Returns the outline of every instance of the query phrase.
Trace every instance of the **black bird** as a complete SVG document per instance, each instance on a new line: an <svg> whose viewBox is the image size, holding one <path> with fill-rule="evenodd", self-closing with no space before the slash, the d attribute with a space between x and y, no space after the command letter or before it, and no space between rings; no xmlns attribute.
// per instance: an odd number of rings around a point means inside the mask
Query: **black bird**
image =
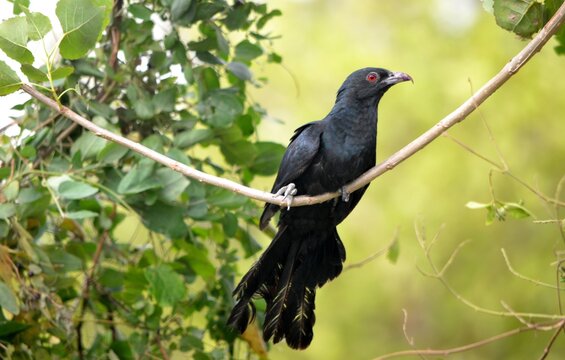
<svg viewBox="0 0 565 360"><path fill-rule="evenodd" d="M266 204L260 220L260 228L264 229L277 211L281 211L277 233L268 248L243 278L233 293L237 301L227 322L242 334L256 313L251 298L257 295L265 299L267 305L263 330L263 336L266 342L272 337L275 344L285 338L290 348L305 349L312 342L316 289L339 275L346 256L345 250L336 228L355 207L363 195L368 185L350 194L343 191L343 187L375 165L376 155L377 110L380 99L389 88L398 83L411 80L409 75L380 68L364 68L350 74L338 91L336 101L330 113L322 120L308 123L296 129L282 160L272 191L287 196L290 202L293 195L315 195L341 190L342 197L314 205L281 209L277 205Z"/></svg>

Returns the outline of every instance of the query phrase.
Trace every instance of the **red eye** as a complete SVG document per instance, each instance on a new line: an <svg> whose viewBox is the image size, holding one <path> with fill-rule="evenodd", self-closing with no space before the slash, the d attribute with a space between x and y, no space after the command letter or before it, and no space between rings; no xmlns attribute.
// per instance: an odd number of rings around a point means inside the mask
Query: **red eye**
<svg viewBox="0 0 565 360"><path fill-rule="evenodd" d="M371 83L375 83L378 79L379 78L377 74L378 73L372 72L367 75L366 80L370 82Z"/></svg>

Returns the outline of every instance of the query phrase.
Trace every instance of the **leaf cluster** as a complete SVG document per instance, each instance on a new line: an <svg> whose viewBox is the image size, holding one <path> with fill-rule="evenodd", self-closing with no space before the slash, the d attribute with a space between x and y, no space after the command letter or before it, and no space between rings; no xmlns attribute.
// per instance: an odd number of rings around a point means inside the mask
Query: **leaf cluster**
<svg viewBox="0 0 565 360"><path fill-rule="evenodd" d="M112 353L120 359L141 358L179 352L199 359L220 358L234 352L235 334L224 325L231 305L237 259L254 254L260 248L251 233L255 229L258 207L247 198L191 180L76 126L45 106L31 100L15 107L23 114L15 120L23 131L17 138L0 137L0 303L0 357L25 358L47 357L93 359ZM55 37L50 18L29 10L29 0L13 0L14 17L0 23L0 49L20 64L21 73L59 102L106 129L128 137L185 164L248 184L256 177L275 173L285 147L258 139L257 128L266 112L246 94L248 86L261 86L263 79L256 79L251 70L254 64L282 61L272 49L273 36L265 25L281 11L268 9L266 4L204 0L113 1L109 0L58 0L55 13L64 33L50 50L45 39ZM0 96L17 90L22 81L6 63L0 61ZM43 42L44 53L31 51L30 41Z"/></svg>
<svg viewBox="0 0 565 360"><path fill-rule="evenodd" d="M542 28L556 12L559 7L563 4L563 0L483 0L483 8L494 15L497 24L502 28L512 32L523 38L530 38ZM555 49L556 53L561 54L565 54L565 28L562 28L555 36L559 44Z"/></svg>

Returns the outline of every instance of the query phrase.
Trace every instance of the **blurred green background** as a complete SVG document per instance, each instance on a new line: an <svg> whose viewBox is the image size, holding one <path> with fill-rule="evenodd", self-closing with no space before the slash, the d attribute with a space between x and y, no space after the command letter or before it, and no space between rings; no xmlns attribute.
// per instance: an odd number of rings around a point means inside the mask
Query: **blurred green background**
<svg viewBox="0 0 565 360"><path fill-rule="evenodd" d="M490 202L489 171L493 166L466 151L448 138L442 137L392 171L374 181L358 207L338 229L347 249L347 264L357 262L386 247L398 231L400 251L396 264L382 256L360 268L345 271L340 277L318 291L314 343L304 352L291 351L283 344L275 345L270 353L273 359L366 359L394 351L411 348L403 332L403 308L408 313L406 332L416 348L447 348L467 344L522 326L518 320L479 313L459 302L438 280L423 276L417 269L430 270L414 233L415 222L425 227L429 239L445 224L432 256L440 268L456 246L470 239L445 275L452 286L471 302L486 308L504 312L502 300L515 311L559 314L556 291L534 285L510 274L499 249L504 248L517 272L554 285L556 253L563 253L564 245L557 224L535 224L532 217L520 220L510 219L485 226L486 211L465 208L467 201ZM262 123L261 139L287 143L293 129L306 122L323 118L332 107L337 89L348 74L361 67L376 66L409 73L416 82L399 85L387 93L379 108L378 161L382 161L455 109L509 61L527 43L499 27L478 0L332 1L269 1L284 14L271 23L273 33L282 35L273 46L284 58L283 66L267 65L259 73L269 78L268 86L253 91L252 97L267 108L272 120ZM554 41L465 121L448 133L480 153L498 162L496 148L482 120L488 123L512 174L548 196L553 197L558 183L565 172L565 57L554 54ZM450 358L476 359L497 358L527 359L540 357L553 332L524 333ZM509 177L495 172L492 181L497 200L520 202L540 220L554 218L554 209ZM565 355L565 343L560 337L548 358L557 359ZM273 179L260 180L254 185L269 191ZM249 264L240 263L242 274ZM262 237L265 247L270 239Z"/></svg>

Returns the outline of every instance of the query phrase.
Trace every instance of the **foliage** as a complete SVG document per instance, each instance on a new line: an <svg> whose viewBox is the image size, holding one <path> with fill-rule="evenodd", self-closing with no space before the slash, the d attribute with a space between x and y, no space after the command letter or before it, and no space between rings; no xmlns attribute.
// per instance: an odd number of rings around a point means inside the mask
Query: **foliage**
<svg viewBox="0 0 565 360"><path fill-rule="evenodd" d="M483 0L483 7L494 15L496 21L499 26L524 38L529 38L540 30L555 13L562 4L564 0L546 0L542 1L536 0ZM556 49L557 54L565 54L565 29L562 29L555 35L560 44Z"/></svg>
<svg viewBox="0 0 565 360"><path fill-rule="evenodd" d="M250 232L255 227L259 206L241 196L188 179L84 130L37 102L29 101L16 107L25 114L17 120L24 132L17 138L1 137L0 260L0 327L1 357L30 358L40 357L94 359L112 353L121 359L159 357L178 352L200 359L222 358L233 352L236 335L226 327L238 257L251 255L260 249ZM272 175L276 170L285 147L258 139L256 129L266 112L247 96L248 86L261 86L250 70L254 63L279 62L281 57L271 50L273 37L264 29L267 22L281 12L253 2L167 0L127 2L104 0L59 0L55 12L64 32L55 49L37 55L28 48L29 40L45 40L53 27L48 17L28 10L29 0L13 1L15 16L0 24L0 49L21 65L21 72L55 99L104 128L140 142L185 164L248 184L256 175ZM16 91L21 83L14 71L0 61L0 95ZM153 33L163 26L171 28L160 36Z"/></svg>

